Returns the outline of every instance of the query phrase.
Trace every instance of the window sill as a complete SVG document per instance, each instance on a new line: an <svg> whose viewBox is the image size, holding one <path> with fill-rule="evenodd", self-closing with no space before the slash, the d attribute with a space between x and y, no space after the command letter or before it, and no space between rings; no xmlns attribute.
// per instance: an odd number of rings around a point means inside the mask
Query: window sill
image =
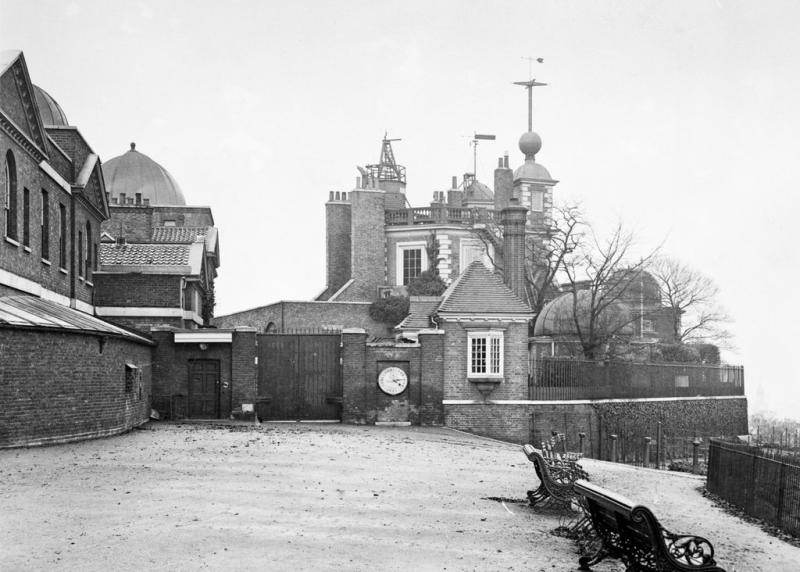
<svg viewBox="0 0 800 572"><path fill-rule="evenodd" d="M20 247L20 243L16 240L7 236L5 236L5 241L10 244L16 247Z"/></svg>
<svg viewBox="0 0 800 572"><path fill-rule="evenodd" d="M471 383L480 383L499 384L504 380L502 375L493 376L483 375L479 376L468 376L468 381Z"/></svg>
<svg viewBox="0 0 800 572"><path fill-rule="evenodd" d="M44 265L51 266L51 262L48 260L44 258L42 258L41 261Z"/></svg>
<svg viewBox="0 0 800 572"><path fill-rule="evenodd" d="M31 248L28 246L24 246L23 248L24 252L25 252L29 254L31 253Z"/></svg>
<svg viewBox="0 0 800 572"><path fill-rule="evenodd" d="M66 275L68 274L68 270L64 268L59 268L59 272L64 273L62 274Z"/></svg>
<svg viewBox="0 0 800 572"><path fill-rule="evenodd" d="M92 281L86 280L85 285L88 287L93 287L94 285Z"/></svg>

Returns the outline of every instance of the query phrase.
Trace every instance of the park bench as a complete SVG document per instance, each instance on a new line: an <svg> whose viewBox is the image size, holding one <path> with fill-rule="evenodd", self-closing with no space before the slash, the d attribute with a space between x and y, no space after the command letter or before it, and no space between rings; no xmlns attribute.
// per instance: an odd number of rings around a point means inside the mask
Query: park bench
<svg viewBox="0 0 800 572"><path fill-rule="evenodd" d="M569 506L575 498L575 494L573 490L573 484L586 472L575 462L571 463L563 462L551 462L544 457L541 451L528 444L523 446L523 451L527 457L533 464L540 483L537 489L528 491L527 494L529 501L532 506L539 504L553 501L563 506Z"/></svg>
<svg viewBox="0 0 800 572"><path fill-rule="evenodd" d="M713 547L709 541L699 536L673 534L662 527L652 511L644 505L637 505L622 496L583 480L579 480L574 483L574 492L584 498L582 504L590 516L596 539L592 553L582 556L579 560L580 568L586 570L608 556L622 560L628 571L701 571L726 572L715 564Z"/></svg>

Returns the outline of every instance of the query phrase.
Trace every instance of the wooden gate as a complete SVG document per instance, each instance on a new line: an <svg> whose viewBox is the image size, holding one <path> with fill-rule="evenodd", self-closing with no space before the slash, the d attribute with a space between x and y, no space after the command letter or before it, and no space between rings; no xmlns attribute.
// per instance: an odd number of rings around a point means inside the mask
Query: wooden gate
<svg viewBox="0 0 800 572"><path fill-rule="evenodd" d="M263 334L258 336L259 359L257 413L264 420L341 420L342 384L340 358L340 334L331 334Z"/></svg>
<svg viewBox="0 0 800 572"><path fill-rule="evenodd" d="M192 418L214 419L219 417L220 369L219 360L196 359L198 360L189 360L189 382L188 415Z"/></svg>

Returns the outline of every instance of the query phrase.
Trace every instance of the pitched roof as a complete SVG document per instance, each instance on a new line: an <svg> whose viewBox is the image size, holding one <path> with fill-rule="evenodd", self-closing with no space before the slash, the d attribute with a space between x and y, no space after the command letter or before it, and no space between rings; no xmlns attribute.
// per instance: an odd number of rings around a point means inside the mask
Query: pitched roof
<svg viewBox="0 0 800 572"><path fill-rule="evenodd" d="M152 241L158 243L193 243L200 237L205 237L208 232L209 227L158 226L154 228L152 236Z"/></svg>
<svg viewBox="0 0 800 572"><path fill-rule="evenodd" d="M533 316L529 306L518 297L505 285L500 277L489 270L478 260L469 265L466 270L446 289L438 313L474 314L483 315L489 314L496 315L520 314Z"/></svg>
<svg viewBox="0 0 800 572"><path fill-rule="evenodd" d="M409 313L399 325L395 326L395 329L402 330L410 330L425 329L431 327L430 317L436 310L441 300L440 296L413 296L410 298Z"/></svg>
<svg viewBox="0 0 800 572"><path fill-rule="evenodd" d="M21 295L0 297L0 325L47 328L88 332L94 332L125 337L141 342L152 343L148 339L120 327L74 309L46 300L30 296Z"/></svg>
<svg viewBox="0 0 800 572"><path fill-rule="evenodd" d="M109 243L101 243L100 252L100 265L190 265L191 244L124 244L120 245Z"/></svg>

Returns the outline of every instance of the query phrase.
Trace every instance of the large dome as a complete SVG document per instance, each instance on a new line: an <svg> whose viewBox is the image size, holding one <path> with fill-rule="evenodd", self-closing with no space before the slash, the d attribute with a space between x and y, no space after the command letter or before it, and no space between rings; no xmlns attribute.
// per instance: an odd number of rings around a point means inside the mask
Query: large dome
<svg viewBox="0 0 800 572"><path fill-rule="evenodd" d="M47 126L68 126L69 124L65 114L63 110L53 97L40 87L33 85L36 102L38 108L44 125Z"/></svg>
<svg viewBox="0 0 800 572"><path fill-rule="evenodd" d="M109 160L103 164L103 171L106 188L112 198L119 198L121 194L126 194L126 199L134 198L136 193L141 193L142 199L148 199L151 205L170 206L185 206L186 202L180 187L168 171L145 154L136 151L134 142L129 151L122 155Z"/></svg>
<svg viewBox="0 0 800 572"><path fill-rule="evenodd" d="M534 336L577 336L578 332L575 323L575 306L577 306L578 323L582 332L587 332L589 327L591 308L591 293L587 290L577 291L577 304L573 305L573 293L566 293L546 304L536 319L534 330ZM602 331L613 332L622 335L629 335L633 334L629 311L623 303L614 300L595 317L594 327Z"/></svg>

